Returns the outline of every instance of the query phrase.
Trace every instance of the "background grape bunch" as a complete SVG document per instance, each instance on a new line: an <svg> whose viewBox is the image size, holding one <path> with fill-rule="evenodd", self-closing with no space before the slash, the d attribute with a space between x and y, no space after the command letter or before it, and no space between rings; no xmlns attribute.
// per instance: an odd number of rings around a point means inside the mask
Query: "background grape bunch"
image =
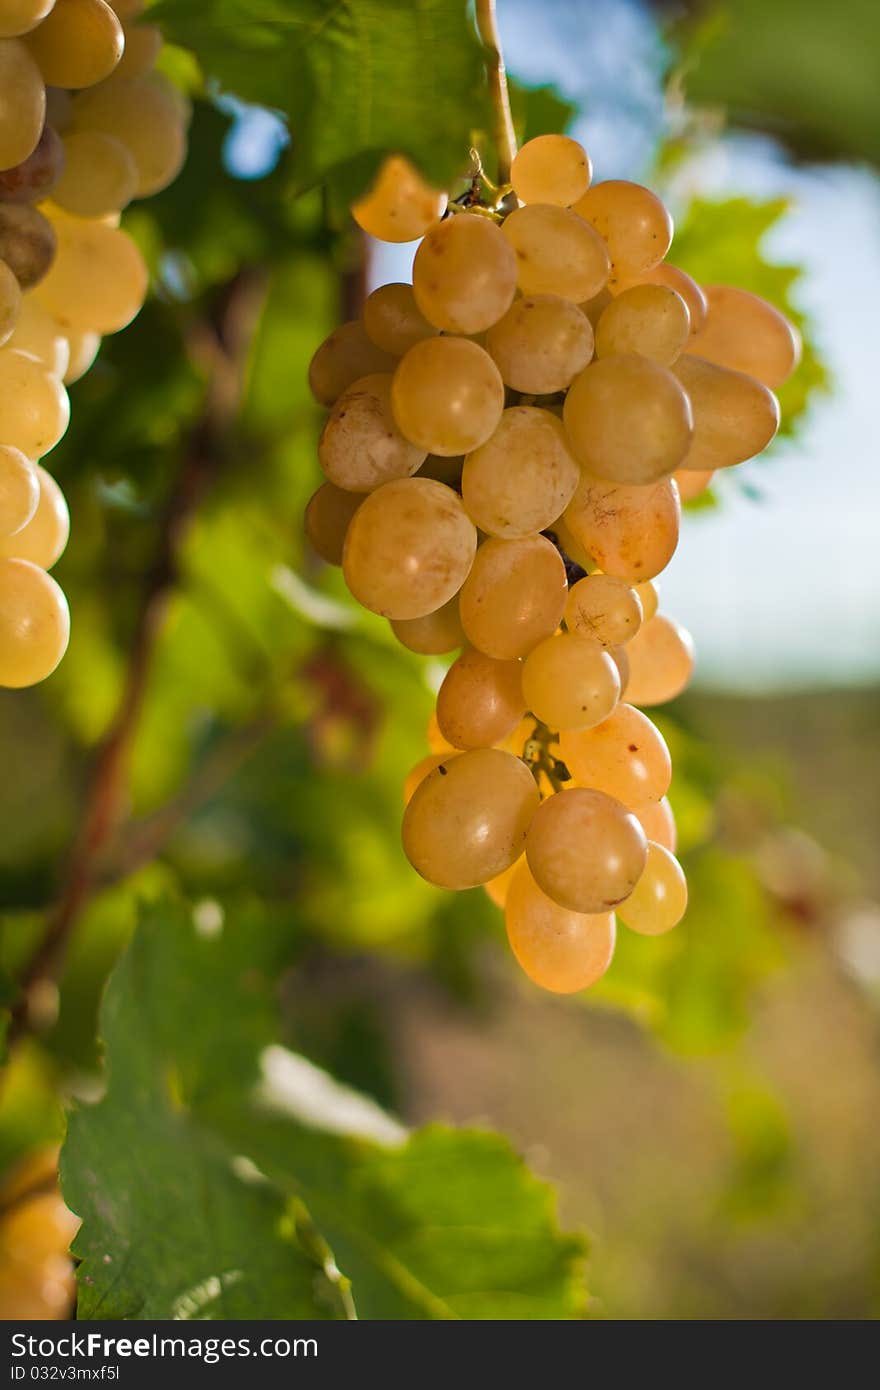
<svg viewBox="0 0 880 1390"><path fill-rule="evenodd" d="M1 0L0 5L0 687L29 687L51 674L66 651L71 623L64 593L48 573L65 548L69 529L68 506L56 481L39 461L58 443L67 428L70 409L66 386L80 378L94 362L103 335L123 329L138 312L147 293L148 273L139 248L119 226L120 211L133 199L156 193L174 179L185 158L188 111L179 91L153 68L163 43L158 28L137 22L141 0Z"/></svg>
<svg viewBox="0 0 880 1390"><path fill-rule="evenodd" d="M421 238L411 284L383 285L367 298L361 319L344 324L319 347L309 368L312 393L330 411L318 449L326 480L307 504L305 530L322 559L341 566L349 589L366 608L389 619L397 639L413 651L437 656L460 651L440 685L427 755L408 776L402 843L412 866L431 883L456 891L480 885L505 912L510 947L527 975L550 991L573 992L594 983L612 962L617 916L632 930L651 936L672 929L684 915L688 896L667 795L673 770L666 741L642 709L669 701L686 687L695 661L690 636L658 608L654 583L678 546L682 501L703 492L715 472L760 454L776 433L780 412L773 392L799 363L798 333L771 304L739 289L700 285L666 259L674 236L670 212L650 189L619 179L593 184L587 152L569 137L548 134L527 142L512 163L511 184L478 198L481 174L455 203L427 186L406 159L391 157L352 214L365 233L393 243Z"/></svg>

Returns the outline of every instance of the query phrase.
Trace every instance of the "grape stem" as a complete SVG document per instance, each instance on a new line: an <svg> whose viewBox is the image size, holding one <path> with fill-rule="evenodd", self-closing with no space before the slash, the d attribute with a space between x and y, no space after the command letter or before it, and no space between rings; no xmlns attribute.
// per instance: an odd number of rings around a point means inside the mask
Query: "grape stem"
<svg viewBox="0 0 880 1390"><path fill-rule="evenodd" d="M486 68L495 121L495 139L498 167L498 183L503 186L509 184L512 164L517 148L510 106L506 71L498 28L495 0L476 0L476 18L478 31L486 52Z"/></svg>

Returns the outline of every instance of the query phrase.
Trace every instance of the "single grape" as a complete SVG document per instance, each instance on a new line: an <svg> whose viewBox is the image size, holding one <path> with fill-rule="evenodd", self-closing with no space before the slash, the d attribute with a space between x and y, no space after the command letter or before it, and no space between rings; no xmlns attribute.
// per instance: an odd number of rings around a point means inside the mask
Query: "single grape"
<svg viewBox="0 0 880 1390"><path fill-rule="evenodd" d="M370 190L352 206L352 216L361 229L378 240L397 243L411 241L423 236L441 217L446 205L446 195L430 187L410 162L402 156L389 156L383 163Z"/></svg>
<svg viewBox="0 0 880 1390"><path fill-rule="evenodd" d="M608 653L617 668L620 685L620 699L624 700L627 696L627 689L629 682L629 662L626 646L619 645L607 648Z"/></svg>
<svg viewBox="0 0 880 1390"><path fill-rule="evenodd" d="M590 321L577 305L557 295L533 294L518 298L500 320L489 329L486 345L506 384L515 390L534 395L552 394L566 389L577 374L587 366L593 356L594 336Z"/></svg>
<svg viewBox="0 0 880 1390"><path fill-rule="evenodd" d="M664 797L659 800L638 808L634 812L642 827L648 840L659 844L672 853L675 853L677 845L677 835L675 819L668 798Z"/></svg>
<svg viewBox="0 0 880 1390"><path fill-rule="evenodd" d="M584 476L563 518L571 534L590 556L594 565L606 573L635 582L652 578L666 567L677 546L680 527L680 505L676 485L669 478L649 487L625 487Z"/></svg>
<svg viewBox="0 0 880 1390"><path fill-rule="evenodd" d="M14 273L4 261L0 260L0 347L10 340L19 322L22 306L22 294L20 285Z"/></svg>
<svg viewBox="0 0 880 1390"><path fill-rule="evenodd" d="M45 87L41 73L22 40L15 38L0 38L0 170L12 169L22 164L35 150L44 127L46 108Z"/></svg>
<svg viewBox="0 0 880 1390"><path fill-rule="evenodd" d="M51 569L64 551L69 537L70 521L67 503L57 482L40 464L34 466L38 488L38 504L33 514L16 533L0 540L0 557L26 559L46 570Z"/></svg>
<svg viewBox="0 0 880 1390"><path fill-rule="evenodd" d="M698 283L689 275L679 268L664 261L645 272L639 278L639 283L662 285L674 291L685 301L689 311L690 331L692 335L698 332L705 324L708 306L705 293Z"/></svg>
<svg viewBox="0 0 880 1390"><path fill-rule="evenodd" d="M98 218L126 207L136 193L138 184L138 170L129 149L115 136L99 130L73 131L64 138L65 166L53 196L55 202L67 211L81 217Z"/></svg>
<svg viewBox="0 0 880 1390"><path fill-rule="evenodd" d="M117 79L77 94L73 110L73 128L77 130L101 130L119 140L130 152L138 171L136 196L145 197L160 191L169 185L180 172L186 156L186 126L178 95L159 80L157 73L131 79Z"/></svg>
<svg viewBox="0 0 880 1390"><path fill-rule="evenodd" d="M366 497L349 524L343 555L343 574L352 593L366 607L390 619L417 619L435 611L457 594L470 570L476 549L476 531L456 494L450 489L430 479L408 478L388 483Z"/></svg>
<svg viewBox="0 0 880 1390"><path fill-rule="evenodd" d="M61 660L68 644L70 624L67 602L57 583L39 567L24 559L0 558L0 686L20 688L36 684L49 676Z"/></svg>
<svg viewBox="0 0 880 1390"><path fill-rule="evenodd" d="M37 145L27 159L17 166L0 172L0 201L10 203L36 203L47 197L55 188L64 166L64 147L60 137L48 122L44 127Z"/></svg>
<svg viewBox="0 0 880 1390"><path fill-rule="evenodd" d="M495 748L480 748L446 760L426 776L416 790L404 814L402 833L404 850L412 866L428 881L440 887L458 890L476 886L498 876L521 856L530 823L539 804L539 791L529 770L519 758Z"/></svg>
<svg viewBox="0 0 880 1390"><path fill-rule="evenodd" d="M35 514L40 498L40 485L35 467L20 450L0 444L0 548L9 539L20 533Z"/></svg>
<svg viewBox="0 0 880 1390"><path fill-rule="evenodd" d="M630 676L628 695L630 703L641 706L657 705L676 698L687 686L693 673L695 658L693 641L688 631L664 615L658 613L644 626L629 646Z"/></svg>
<svg viewBox="0 0 880 1390"><path fill-rule="evenodd" d="M577 141L561 134L546 134L531 139L519 150L512 163L511 180L515 194L524 203L541 203L569 207L584 195L589 187L592 174L591 164L586 151Z"/></svg>
<svg viewBox="0 0 880 1390"><path fill-rule="evenodd" d="M39 301L59 322L65 331L106 334L119 331L133 319L143 304L148 288L148 272L140 250L125 232L106 224L68 216L59 210L53 217L58 243L56 256L47 274L35 291Z"/></svg>
<svg viewBox="0 0 880 1390"><path fill-rule="evenodd" d="M516 254L518 265L518 284L524 294L556 294L580 304L598 294L605 285L609 274L609 262L606 248L600 236L571 210L542 203L533 203L512 212L502 225L502 231Z"/></svg>
<svg viewBox="0 0 880 1390"><path fill-rule="evenodd" d="M16 1202L5 1212L0 1233L4 1256L30 1264L40 1265L53 1256L65 1254L80 1225L79 1219L67 1208L59 1191L37 1192L26 1200Z"/></svg>
<svg viewBox="0 0 880 1390"><path fill-rule="evenodd" d="M29 458L40 458L56 445L67 429L70 412L67 394L62 384L45 370L43 364L28 354L6 347L0 350L0 437L6 444L18 449Z"/></svg>
<svg viewBox="0 0 880 1390"><path fill-rule="evenodd" d="M639 807L665 796L671 779L671 759L663 737L647 716L629 704L621 703L603 723L587 730L562 732L560 736L560 756L572 775L581 786L603 791L630 808Z"/></svg>
<svg viewBox="0 0 880 1390"><path fill-rule="evenodd" d="M535 716L554 730L589 728L608 717L620 697L620 682L618 670L611 656L593 639L571 632L553 634L533 648L525 659L522 674L522 688L526 706Z"/></svg>
<svg viewBox="0 0 880 1390"><path fill-rule="evenodd" d="M684 299L672 289L655 284L639 284L624 290L612 300L600 317L596 332L596 356L602 358L622 354L634 354L649 358L663 366L669 366L677 359L690 334L690 314Z"/></svg>
<svg viewBox="0 0 880 1390"><path fill-rule="evenodd" d="M458 595L435 611L419 618L391 621L391 628L402 645L417 653L425 655L443 655L465 646L466 639L460 620Z"/></svg>
<svg viewBox="0 0 880 1390"><path fill-rule="evenodd" d="M743 290L727 286L707 286L705 292L709 312L704 325L688 344L687 351L719 365L756 378L769 388L776 389L790 377L800 363L802 344L798 331L782 313L761 297Z"/></svg>
<svg viewBox="0 0 880 1390"><path fill-rule="evenodd" d="M134 26L125 26L125 45L123 53L114 71L114 77L128 79L143 75L151 70L162 51L163 43L161 31L157 26L148 24L138 24Z"/></svg>
<svg viewBox="0 0 880 1390"><path fill-rule="evenodd" d="M425 318L417 305L412 286L404 283L391 283L380 286L367 297L363 310L363 327L370 340L381 350L394 356L401 356L411 347L425 338L436 336L438 329Z"/></svg>
<svg viewBox="0 0 880 1390"><path fill-rule="evenodd" d="M0 260L12 270L22 289L30 289L45 278L56 253L56 234L50 222L41 212L27 204L0 203Z"/></svg>
<svg viewBox="0 0 880 1390"><path fill-rule="evenodd" d="M63 377L69 366L70 358L70 345L56 321L37 301L33 295L27 294L22 297L21 308L14 330L6 345L10 348L27 353L37 358L52 375Z"/></svg>
<svg viewBox="0 0 880 1390"><path fill-rule="evenodd" d="M567 591L565 568L556 548L543 536L536 535L516 540L489 539L480 546L460 596L461 622L470 642L481 651L500 660L511 660L524 656L540 641L555 631L562 617Z"/></svg>
<svg viewBox="0 0 880 1390"><path fill-rule="evenodd" d="M573 993L588 988L606 973L613 958L616 930L614 913L593 915L574 912L557 904L538 887L527 864L520 864L508 885L505 908L505 920L509 944L518 963L528 977L538 986L556 993Z"/></svg>
<svg viewBox="0 0 880 1390"><path fill-rule="evenodd" d="M45 19L53 7L55 0L4 0L0 12L0 38L16 37L28 32Z"/></svg>
<svg viewBox="0 0 880 1390"><path fill-rule="evenodd" d="M637 819L623 804L602 792L583 788L570 788L550 797L541 804L532 821L526 841L526 854L530 870L537 884L554 902L573 911L590 914L607 912L629 897L646 866L647 848L645 833Z"/></svg>
<svg viewBox="0 0 880 1390"><path fill-rule="evenodd" d="M345 538L351 518L363 500L363 495L344 490L326 481L313 494L305 508L304 527L309 541L316 552L326 563L341 566Z"/></svg>
<svg viewBox="0 0 880 1390"><path fill-rule="evenodd" d="M309 365L308 380L310 389L318 404L331 407L342 393L358 379L377 373L392 372L397 364L396 358L380 348L368 337L360 320L353 320L345 323L331 333L316 350Z"/></svg>
<svg viewBox="0 0 880 1390"><path fill-rule="evenodd" d="M580 478L580 471L568 448L563 428L558 419L547 411L536 407L516 406L505 410L493 435L465 459L461 482L464 505L475 524L485 533L507 539L521 538L545 529L563 512L573 496Z"/></svg>
<svg viewBox="0 0 880 1390"><path fill-rule="evenodd" d="M574 211L596 230L606 244L611 264L609 285L613 290L628 280L641 277L662 261L669 249L673 233L672 218L662 202L651 190L635 183L619 180L609 180L593 185L574 207Z"/></svg>
<svg viewBox="0 0 880 1390"><path fill-rule="evenodd" d="M391 409L391 374L375 374L358 379L336 400L322 433L318 450L321 467L329 481L342 488L355 492L370 492L388 481L411 476L426 458L426 452L412 444L398 431Z"/></svg>
<svg viewBox="0 0 880 1390"><path fill-rule="evenodd" d="M688 396L670 371L649 359L633 355L611 356L592 364L575 379L567 395L564 408L565 429L576 458L594 476L616 484L647 485L671 473L686 458L693 434L693 420Z"/></svg>
<svg viewBox="0 0 880 1390"><path fill-rule="evenodd" d="M648 845L647 862L643 875L630 896L620 910L620 917L631 930L643 935L659 935L674 928L684 917L687 906L687 883L680 865L671 852L660 844L652 842Z"/></svg>
<svg viewBox="0 0 880 1390"><path fill-rule="evenodd" d="M634 584L634 590L638 597L642 606L643 622L648 622L657 612L659 598L657 586L649 580Z"/></svg>
<svg viewBox="0 0 880 1390"><path fill-rule="evenodd" d="M85 331L76 332L71 330L65 334L69 349L69 361L63 376L65 385L69 385L79 380L93 365L101 346L101 336L97 333Z"/></svg>
<svg viewBox="0 0 880 1390"><path fill-rule="evenodd" d="M692 444L679 465L686 470L706 471L734 465L759 454L774 437L779 423L779 407L774 393L756 379L685 352L672 369L688 395L693 413L694 429Z"/></svg>
<svg viewBox="0 0 880 1390"><path fill-rule="evenodd" d="M674 472L672 476L678 488L681 501L684 503L692 500L706 492L715 476L715 469L695 470L682 467Z"/></svg>
<svg viewBox="0 0 880 1390"><path fill-rule="evenodd" d="M449 669L438 693L437 706L438 725L442 734L455 748L468 749L493 746L509 735L522 719L526 708L521 685L521 664L517 661L499 661L473 649L468 649L461 654Z"/></svg>
<svg viewBox="0 0 880 1390"><path fill-rule="evenodd" d="M424 238L416 254L413 266L413 291L418 308L427 320L446 332L461 334L477 334L487 329L506 312L513 300L517 283L516 256L501 230L494 222L476 214L462 213L439 223Z"/></svg>
<svg viewBox="0 0 880 1390"><path fill-rule="evenodd" d="M102 81L112 73L118 63L124 49L124 33L118 17L104 0L60 0L41 24L30 32L25 41L47 84L70 89L90 87Z"/></svg>
<svg viewBox="0 0 880 1390"><path fill-rule="evenodd" d="M496 366L482 347L463 338L437 337L419 342L407 352L397 367L392 384L392 408L398 429L414 444L432 454L449 457L468 453L486 441L498 425L504 406L504 387Z"/></svg>
<svg viewBox="0 0 880 1390"><path fill-rule="evenodd" d="M643 617L642 603L636 590L625 580L612 575L594 574L579 581L570 589L564 615L568 630L593 639L606 647L618 646L629 642L639 630Z"/></svg>
<svg viewBox="0 0 880 1390"><path fill-rule="evenodd" d="M447 763L451 757L456 757L456 750L446 750L438 753L432 753L422 759L411 768L404 782L403 793L404 806L408 805L418 787L427 775L442 763Z"/></svg>

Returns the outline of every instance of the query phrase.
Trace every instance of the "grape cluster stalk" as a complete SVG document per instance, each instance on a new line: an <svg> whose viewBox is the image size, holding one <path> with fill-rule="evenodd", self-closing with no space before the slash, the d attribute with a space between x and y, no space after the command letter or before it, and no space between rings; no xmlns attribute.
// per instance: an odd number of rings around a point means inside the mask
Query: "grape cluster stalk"
<svg viewBox="0 0 880 1390"><path fill-rule="evenodd" d="M715 473L761 453L779 428L776 389L798 365L798 333L772 305L735 287L701 286L667 258L674 237L671 215L651 189L620 179L595 183L583 146L562 134L529 140L512 161L511 187L495 190L487 204L448 203L401 156L390 157L352 215L365 233L393 243L420 237L411 284L385 284L368 296L361 319L341 325L317 350L309 367L312 393L330 411L318 447L325 481L307 504L305 530L319 557L341 568L353 596L388 621L403 646L433 656L457 653L440 687L426 755L406 779L402 845L412 865L428 882L456 891L480 885L505 912L509 942L519 964L535 983L560 994L584 989L603 976L613 957L617 919L639 934L658 935L680 923L688 892L676 851L676 824L667 798L672 770L669 749L645 711L684 691L695 665L691 636L658 607L657 579L680 540L681 500L706 490Z"/></svg>
<svg viewBox="0 0 880 1390"><path fill-rule="evenodd" d="M0 687L21 688L39 683L54 671L68 646L71 619L64 593L49 573L69 540L69 512L61 489L42 461L65 434L71 414L67 388L93 365L104 335L122 330L140 310L148 288L148 272L138 247L119 225L121 211L132 201L160 191L175 178L185 160L189 111L179 91L154 67L163 45L159 29L140 20L141 0L0 0Z"/></svg>

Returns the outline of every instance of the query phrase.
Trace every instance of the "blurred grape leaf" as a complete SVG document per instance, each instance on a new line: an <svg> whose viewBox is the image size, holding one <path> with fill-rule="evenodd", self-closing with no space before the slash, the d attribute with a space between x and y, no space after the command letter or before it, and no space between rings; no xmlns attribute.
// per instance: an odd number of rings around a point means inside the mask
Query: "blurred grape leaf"
<svg viewBox="0 0 880 1390"><path fill-rule="evenodd" d="M880 44L880 11L875 0L771 0L722 0L719 4L697 6L698 20L686 20L682 33L686 59L685 88L691 101L724 105L735 122L779 134L800 155L811 157L880 160L880 88L876 59Z"/></svg>
<svg viewBox="0 0 880 1390"><path fill-rule="evenodd" d="M410 1135L372 1104L276 1046L272 987L286 955L286 939L259 908L226 916L189 911L166 902L146 908L131 944L111 978L102 1014L109 1082L103 1100L72 1114L61 1163L65 1200L84 1220L74 1248L79 1258L79 1318L345 1316L347 1294L336 1267L349 1279L360 1318L570 1318L583 1314L582 1241L558 1231L551 1191L533 1177L500 1136L435 1127Z"/></svg>
<svg viewBox="0 0 880 1390"><path fill-rule="evenodd" d="M797 303L797 287L803 273L798 266L780 264L768 259L763 248L764 239L786 213L789 204L783 199L760 201L742 196L718 201L697 198L690 204L686 216L676 228L672 259L702 284L730 284L760 295L780 309L797 325L803 337L803 355L800 365L789 381L778 391L782 415L780 436L793 435L815 392L829 389L828 373L813 336L813 326Z"/></svg>
<svg viewBox="0 0 880 1390"><path fill-rule="evenodd" d="M487 126L487 103L481 52L464 0L364 0L327 6L324 0L266 0L257 8L248 0L164 0L152 12L171 40L195 52L206 78L238 97L283 112L289 120L291 169L299 187L330 179L336 192L354 196L363 189L384 152L400 149L442 187L466 164L473 126Z"/></svg>

